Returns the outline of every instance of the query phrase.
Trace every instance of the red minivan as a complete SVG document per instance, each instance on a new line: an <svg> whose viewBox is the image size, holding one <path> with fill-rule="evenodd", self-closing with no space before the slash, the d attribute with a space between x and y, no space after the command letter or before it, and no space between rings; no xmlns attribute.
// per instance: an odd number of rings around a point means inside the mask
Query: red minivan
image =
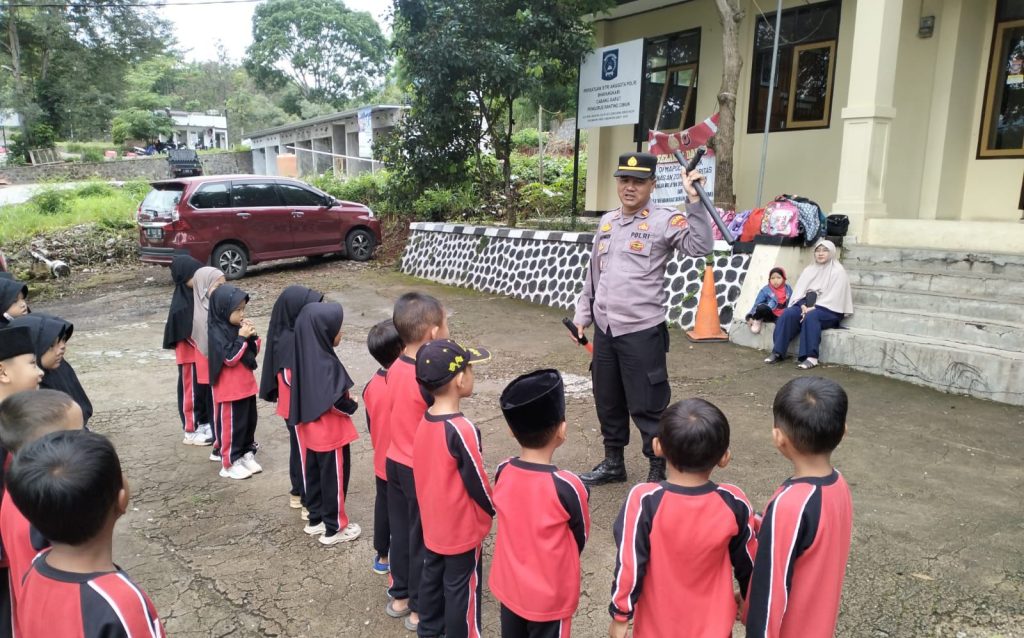
<svg viewBox="0 0 1024 638"><path fill-rule="evenodd" d="M380 222L366 205L339 200L300 181L282 177L247 175L223 175L180 178L151 182L152 189L137 210L141 261L169 265L175 254L186 254L220 269L229 280L243 277L249 265L271 260L342 252L350 259L361 261L369 260L382 239Z"/></svg>

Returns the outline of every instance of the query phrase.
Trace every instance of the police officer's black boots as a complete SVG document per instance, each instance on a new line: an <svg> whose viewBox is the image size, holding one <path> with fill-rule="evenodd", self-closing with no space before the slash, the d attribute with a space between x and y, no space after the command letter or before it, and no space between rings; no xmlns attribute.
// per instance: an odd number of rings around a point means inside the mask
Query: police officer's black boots
<svg viewBox="0 0 1024 638"><path fill-rule="evenodd" d="M655 457L653 458L649 458L650 467L647 482L660 482L666 479L666 461L662 458Z"/></svg>
<svg viewBox="0 0 1024 638"><path fill-rule="evenodd" d="M622 448L605 447L606 457L592 471L581 474L580 479L589 486L595 486L618 482L625 482L627 478Z"/></svg>

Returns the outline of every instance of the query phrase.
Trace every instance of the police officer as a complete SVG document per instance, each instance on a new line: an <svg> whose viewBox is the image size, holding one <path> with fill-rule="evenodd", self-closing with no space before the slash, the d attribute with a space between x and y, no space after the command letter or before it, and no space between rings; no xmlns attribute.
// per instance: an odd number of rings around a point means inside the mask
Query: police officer
<svg viewBox="0 0 1024 638"><path fill-rule="evenodd" d="M603 215L595 236L588 275L576 306L574 321L580 334L593 322L594 326L592 371L593 391L605 449L605 458L591 471L580 476L589 486L625 481L624 447L629 443L631 416L641 433L644 454L650 461L649 481L659 481L665 478L665 461L655 457L651 440L657 435L660 416L670 401L671 393L666 366L669 338L666 322L665 268L675 249L694 257L710 255L713 248L712 219L701 204L693 183L705 179L696 170L682 177L688 197L685 215L675 208L655 205L650 199L655 188L656 156L646 153L621 154L615 175L621 207Z"/></svg>

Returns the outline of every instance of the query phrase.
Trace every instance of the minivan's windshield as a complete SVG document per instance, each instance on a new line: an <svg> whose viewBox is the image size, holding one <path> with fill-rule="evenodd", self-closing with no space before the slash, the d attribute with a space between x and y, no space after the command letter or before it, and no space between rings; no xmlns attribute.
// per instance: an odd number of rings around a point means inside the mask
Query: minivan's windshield
<svg viewBox="0 0 1024 638"><path fill-rule="evenodd" d="M175 206L179 202L184 190L184 185L172 185L159 189L154 189L147 194L141 205L141 213L148 216L155 217L171 217Z"/></svg>

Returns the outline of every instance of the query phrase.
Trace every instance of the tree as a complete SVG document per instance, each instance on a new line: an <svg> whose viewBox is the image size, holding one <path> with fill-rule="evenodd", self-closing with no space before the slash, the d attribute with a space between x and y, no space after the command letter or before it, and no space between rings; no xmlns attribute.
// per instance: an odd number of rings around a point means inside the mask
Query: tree
<svg viewBox="0 0 1024 638"><path fill-rule="evenodd" d="M152 141L161 135L169 136L172 132L172 120L166 115L149 110L132 107L121 111L113 120L111 133L113 140L116 144L121 144L128 140L140 140L146 142Z"/></svg>
<svg viewBox="0 0 1024 638"><path fill-rule="evenodd" d="M745 15L740 6L740 0L715 0L716 6L723 29L722 42L723 60L722 83L718 96L719 110L718 130L715 137L716 168L715 185L715 203L725 209L735 210L735 196L733 184L735 125L735 114L740 71L743 63L739 47L739 27Z"/></svg>
<svg viewBox="0 0 1024 638"><path fill-rule="evenodd" d="M262 88L278 88L288 83L297 87L303 98L311 102L326 101L339 108L367 94L380 84L387 67L387 43L376 22L368 12L352 12L339 0L270 0L257 7L253 19L253 43L247 51L246 68Z"/></svg>
<svg viewBox="0 0 1024 638"><path fill-rule="evenodd" d="M447 153L456 165L486 141L503 163L503 180L506 196L511 202L511 138L513 130L513 105L519 97L537 98L552 86L574 84L580 59L593 47L592 27L582 16L604 10L614 4L611 0L524 0L515 4L502 0L395 0L395 40L405 69L412 82L413 103L409 120L402 132L412 142L429 142L425 149L440 161ZM516 222L514 206L507 206L507 222L512 226Z"/></svg>

